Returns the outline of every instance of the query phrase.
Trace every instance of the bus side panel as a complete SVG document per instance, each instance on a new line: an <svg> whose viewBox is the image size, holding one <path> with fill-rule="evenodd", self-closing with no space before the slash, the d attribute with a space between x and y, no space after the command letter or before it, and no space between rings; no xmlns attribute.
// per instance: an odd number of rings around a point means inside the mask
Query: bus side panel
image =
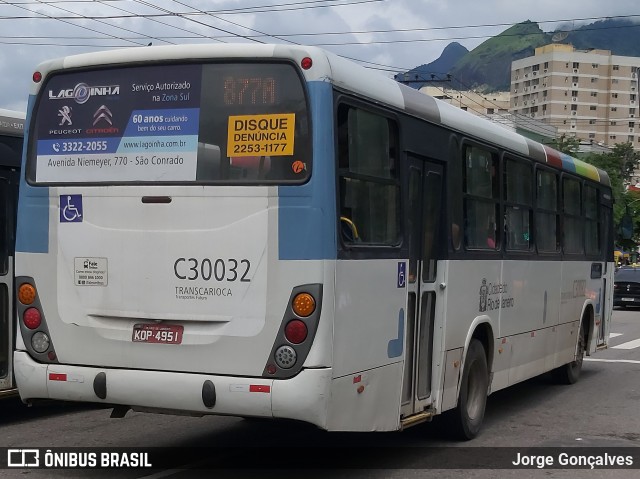
<svg viewBox="0 0 640 479"><path fill-rule="evenodd" d="M465 341L469 332L469 326L476 317L483 315L490 317L494 336L500 337L500 320L498 304L501 296L497 289L501 283L501 260L493 260L483 261L477 260L467 261L449 261L447 288L447 317L445 321L445 347L447 351L458 348L465 347Z"/></svg>
<svg viewBox="0 0 640 479"><path fill-rule="evenodd" d="M404 357L404 342L406 319L406 287L398 287L398 260L357 260L353 261L339 260L336 265L336 287L334 337L334 378L340 377L402 361Z"/></svg>
<svg viewBox="0 0 640 479"><path fill-rule="evenodd" d="M390 431L399 429L400 404L399 398L402 387L403 362L399 362L371 370L333 379L331 386L331 398L329 406L328 425L328 430L353 431Z"/></svg>

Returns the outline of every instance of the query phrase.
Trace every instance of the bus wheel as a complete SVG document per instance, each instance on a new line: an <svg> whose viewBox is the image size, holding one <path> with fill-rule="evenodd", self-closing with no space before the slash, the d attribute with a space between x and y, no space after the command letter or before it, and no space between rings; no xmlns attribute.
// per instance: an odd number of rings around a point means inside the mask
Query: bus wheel
<svg viewBox="0 0 640 479"><path fill-rule="evenodd" d="M577 355L575 360L556 369L553 372L554 379L561 384L574 384L579 378L581 372L586 346L586 342L584 326L584 322L582 321L579 329L577 349Z"/></svg>
<svg viewBox="0 0 640 479"><path fill-rule="evenodd" d="M481 427L486 407L488 386L488 368L485 350L481 342L476 339L472 339L469 346L464 365L459 397L457 408L446 414L450 415L447 420L450 431L456 439L469 440L477 436Z"/></svg>

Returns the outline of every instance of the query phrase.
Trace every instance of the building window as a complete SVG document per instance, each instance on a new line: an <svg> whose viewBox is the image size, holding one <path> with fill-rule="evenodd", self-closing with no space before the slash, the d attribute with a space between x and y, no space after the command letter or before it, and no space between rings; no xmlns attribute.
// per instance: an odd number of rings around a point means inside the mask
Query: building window
<svg viewBox="0 0 640 479"><path fill-rule="evenodd" d="M591 79L591 83L596 83L598 80L598 78L596 78L592 77Z"/></svg>
<svg viewBox="0 0 640 479"><path fill-rule="evenodd" d="M597 106L593 105L590 106L590 111L595 111L597 108Z"/></svg>
<svg viewBox="0 0 640 479"><path fill-rule="evenodd" d="M540 65L538 64L532 66L532 71L539 71L539 69Z"/></svg>
<svg viewBox="0 0 640 479"><path fill-rule="evenodd" d="M597 92L593 91L591 93L591 97L597 97Z"/></svg>
<svg viewBox="0 0 640 479"><path fill-rule="evenodd" d="M548 69L549 63L547 62L544 63L544 68L547 69Z"/></svg>
<svg viewBox="0 0 640 479"><path fill-rule="evenodd" d="M632 128L634 128L635 124L635 122L631 121L629 123L629 127Z"/></svg>
<svg viewBox="0 0 640 479"><path fill-rule="evenodd" d="M617 107L611 107L611 111L614 112L618 111L617 110Z"/></svg>
<svg viewBox="0 0 640 479"><path fill-rule="evenodd" d="M578 91L574 90L571 92L572 96L573 97L577 97L578 95Z"/></svg>
<svg viewBox="0 0 640 479"><path fill-rule="evenodd" d="M631 94L630 97L630 101L634 101L636 100L636 96L635 94Z"/></svg>
<svg viewBox="0 0 640 479"><path fill-rule="evenodd" d="M574 83L578 83L579 79L577 76L573 76L572 78L572 82Z"/></svg>
<svg viewBox="0 0 640 479"><path fill-rule="evenodd" d="M593 124L592 125L596 123L596 120L594 119L590 119L589 122L589 124Z"/></svg>
<svg viewBox="0 0 640 479"><path fill-rule="evenodd" d="M618 79L612 79L612 84L616 84L620 81Z"/></svg>
<svg viewBox="0 0 640 479"><path fill-rule="evenodd" d="M600 66L596 63L593 63L592 66L592 68L596 69Z"/></svg>
<svg viewBox="0 0 640 479"><path fill-rule="evenodd" d="M610 124L610 126L616 126L617 124L617 122L615 121L611 121Z"/></svg>
<svg viewBox="0 0 640 479"><path fill-rule="evenodd" d="M628 135L628 142L631 143L633 142L634 136L632 135Z"/></svg>
<svg viewBox="0 0 640 479"><path fill-rule="evenodd" d="M616 135L610 135L609 138L613 140L617 139L616 138Z"/></svg>
<svg viewBox="0 0 640 479"><path fill-rule="evenodd" d="M579 63L577 62L573 62L573 68L575 69L579 68Z"/></svg>
<svg viewBox="0 0 640 479"><path fill-rule="evenodd" d="M612 93L612 98L618 98L618 93Z"/></svg>
<svg viewBox="0 0 640 479"><path fill-rule="evenodd" d="M595 133L589 133L588 137L591 139L595 138Z"/></svg>
<svg viewBox="0 0 640 479"><path fill-rule="evenodd" d="M635 108L630 108L629 110L629 114L632 115L635 113Z"/></svg>
<svg viewBox="0 0 640 479"><path fill-rule="evenodd" d="M487 114L494 114L494 108L487 108Z"/></svg>
<svg viewBox="0 0 640 479"><path fill-rule="evenodd" d="M619 65L613 65L613 68L611 68L615 71L618 71L619 69Z"/></svg>
<svg viewBox="0 0 640 479"><path fill-rule="evenodd" d="M577 106L576 104L572 104L571 107L571 111L577 111Z"/></svg>

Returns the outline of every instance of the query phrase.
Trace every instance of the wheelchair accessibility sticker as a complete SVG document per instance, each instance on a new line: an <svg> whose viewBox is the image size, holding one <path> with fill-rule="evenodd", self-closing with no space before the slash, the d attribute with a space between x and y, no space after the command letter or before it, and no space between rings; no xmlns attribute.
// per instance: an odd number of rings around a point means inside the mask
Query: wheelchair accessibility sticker
<svg viewBox="0 0 640 479"><path fill-rule="evenodd" d="M82 195L78 194L74 195L60 195L60 222L82 222L83 213L82 202Z"/></svg>

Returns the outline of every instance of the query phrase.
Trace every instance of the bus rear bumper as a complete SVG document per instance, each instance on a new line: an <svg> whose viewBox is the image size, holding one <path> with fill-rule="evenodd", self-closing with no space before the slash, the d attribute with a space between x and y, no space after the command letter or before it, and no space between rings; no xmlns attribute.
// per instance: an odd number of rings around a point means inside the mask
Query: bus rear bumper
<svg viewBox="0 0 640 479"><path fill-rule="evenodd" d="M15 351L14 356L14 371L19 393L23 403L35 399L48 399L128 406L135 410L141 410L196 414L204 414L297 419L325 428L332 369L305 369L295 377L287 380L277 380L262 378L249 378L157 371L103 368L37 363L25 351Z"/></svg>

